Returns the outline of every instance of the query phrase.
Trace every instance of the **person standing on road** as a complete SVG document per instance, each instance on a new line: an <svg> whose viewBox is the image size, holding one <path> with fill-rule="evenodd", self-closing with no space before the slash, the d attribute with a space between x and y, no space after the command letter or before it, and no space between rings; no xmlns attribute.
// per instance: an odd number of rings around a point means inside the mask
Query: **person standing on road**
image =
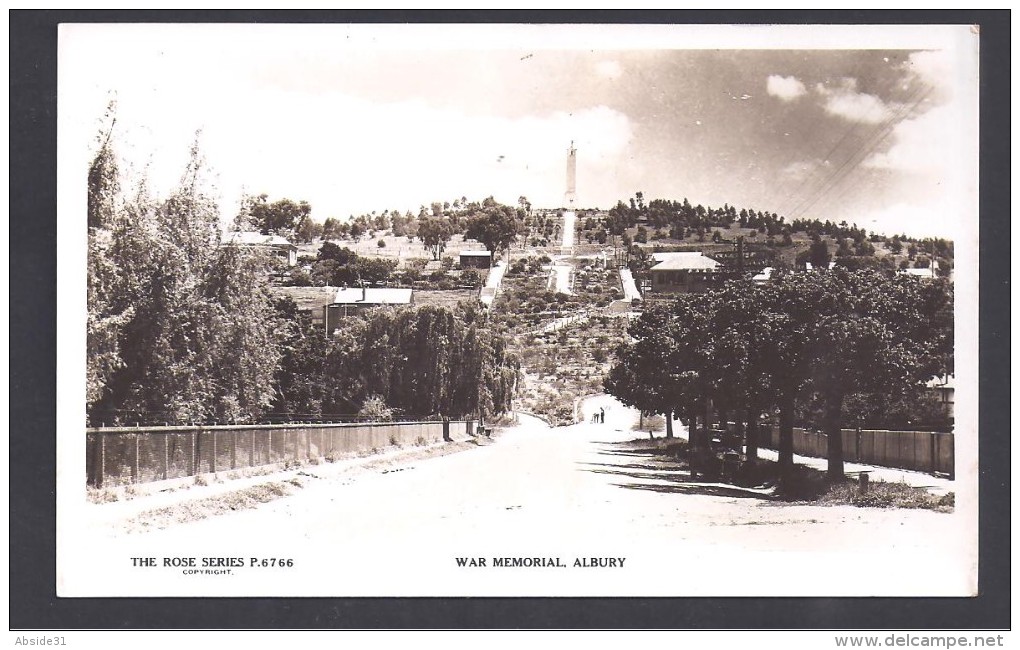
<svg viewBox="0 0 1020 650"><path fill-rule="evenodd" d="M604 424L605 418L605 412L604 408L600 407L600 411L599 415L600 419L600 422Z"/></svg>

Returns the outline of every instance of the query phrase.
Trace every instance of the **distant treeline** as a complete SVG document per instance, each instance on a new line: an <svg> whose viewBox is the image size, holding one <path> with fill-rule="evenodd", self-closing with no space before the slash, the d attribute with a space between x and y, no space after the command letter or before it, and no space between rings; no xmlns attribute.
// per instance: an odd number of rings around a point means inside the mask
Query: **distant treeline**
<svg viewBox="0 0 1020 650"><path fill-rule="evenodd" d="M953 242L943 238L913 238L903 234L889 235L871 232L845 221L838 222L804 219L789 221L774 212L724 205L720 208L692 205L686 198L681 201L656 199L646 202L642 192L638 192L626 202L620 201L600 218L597 211L579 210L582 229L590 241L606 242L609 236L621 236L626 246L665 238L681 241L692 239L698 243L722 241L722 234L733 224L764 236L761 241L768 246L780 247L791 246L793 234L803 233L816 243L827 237L833 239L836 246L827 259L872 257L875 251L874 244L882 244L894 255L907 254L907 264L900 260L899 267L927 268L934 261L943 273L953 267ZM845 267L856 268L878 265L862 260L846 260ZM799 262L826 257L818 248L809 256L805 255ZM636 229L634 236L626 231Z"/></svg>

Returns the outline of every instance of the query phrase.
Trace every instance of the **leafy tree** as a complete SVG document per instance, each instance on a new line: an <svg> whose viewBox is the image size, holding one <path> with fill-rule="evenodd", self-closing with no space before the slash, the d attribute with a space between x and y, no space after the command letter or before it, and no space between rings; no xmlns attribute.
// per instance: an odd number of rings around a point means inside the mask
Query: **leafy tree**
<svg viewBox="0 0 1020 650"><path fill-rule="evenodd" d="M490 197L484 201L482 211L469 219L465 233L466 237L474 239L480 242L495 256L499 251L508 249L515 239L520 231L520 225L515 210L509 206L498 204Z"/></svg>
<svg viewBox="0 0 1020 650"><path fill-rule="evenodd" d="M705 439L696 432L697 404L703 404L709 393L707 366L711 352L707 349L708 315L704 308L708 300L707 296L691 294L679 297L673 304L649 308L627 329L634 342L617 349L616 360L604 384L607 391L626 404L651 412L665 414L667 421L667 436L672 437L672 414L688 414L692 443L699 448Z"/></svg>
<svg viewBox="0 0 1020 650"><path fill-rule="evenodd" d="M208 351L216 394L210 405L214 419L221 421L243 421L251 419L268 408L276 392L274 381L281 358L279 322L266 281L267 260L262 254L234 246L223 246L218 249L205 278L204 297L210 304L215 344Z"/></svg>
<svg viewBox="0 0 1020 650"><path fill-rule="evenodd" d="M331 260L336 262L341 265L348 265L358 258L357 254L348 247L342 247L330 241L326 241L320 247L317 253L317 261Z"/></svg>
<svg viewBox="0 0 1020 650"><path fill-rule="evenodd" d="M452 237L453 233L453 228L449 220L438 216L419 218L418 225L418 235L422 240L425 247L432 255L434 260L438 260L445 249L446 245Z"/></svg>
<svg viewBox="0 0 1020 650"><path fill-rule="evenodd" d="M743 279L728 283L717 296L710 327L717 341L713 358L713 370L722 388L717 395L721 404L744 414L746 440L746 456L751 463L756 459L759 442L758 427L760 416L770 410L777 401L775 370L771 364L775 362L775 353L771 346L777 341L775 316L767 308L768 292L756 283Z"/></svg>
<svg viewBox="0 0 1020 650"><path fill-rule="evenodd" d="M330 393L325 402L337 408L359 406L372 395L378 395L387 406L408 417L451 416L500 413L508 410L518 382L519 363L507 350L505 341L479 325L478 320L470 314L432 306L414 308L374 310L351 320L334 335L324 369Z"/></svg>
<svg viewBox="0 0 1020 650"><path fill-rule="evenodd" d="M808 250L801 253L797 256L796 261L798 265L803 265L810 262L814 269L826 269L831 259L827 243L819 237L814 240Z"/></svg>
<svg viewBox="0 0 1020 650"><path fill-rule="evenodd" d="M866 271L851 273L837 271L815 280L826 293L826 299L817 305L812 340L808 350L814 386L823 399L825 407L824 428L829 444L828 471L830 479L843 478L842 438L840 432L845 397L856 392L901 393L933 376L947 371L952 365L952 298L946 282L924 282L914 278Z"/></svg>
<svg viewBox="0 0 1020 650"><path fill-rule="evenodd" d="M862 239L854 245L854 255L861 256L872 256L875 252L875 247L871 242L865 239Z"/></svg>
<svg viewBox="0 0 1020 650"><path fill-rule="evenodd" d="M130 303L118 300L117 287L122 272L112 258L109 251L111 240L109 231L124 208L116 156L112 144L115 104L111 103L107 112L107 124L100 132L97 138L98 147L88 171L88 186L87 317L87 349L86 404L90 407L104 395L108 381L123 365L120 347L120 338L123 328L133 315L134 311Z"/></svg>
<svg viewBox="0 0 1020 650"><path fill-rule="evenodd" d="M87 211L89 228L109 228L118 209L117 202L120 197L120 176L115 153L111 142L116 121L116 102L110 102L104 117L104 124L97 136L97 149L88 169L88 196Z"/></svg>
<svg viewBox="0 0 1020 650"><path fill-rule="evenodd" d="M187 168L176 190L162 202L152 201L141 184L134 196L119 201L108 235L90 232L93 276L90 288L90 316L117 318L117 328L94 327L94 354L90 354L89 420L95 422L237 420L253 419L269 404L273 393L272 379L279 359L275 321L265 286L268 258L255 250L220 245L218 208L206 188L205 164L195 141Z"/></svg>
<svg viewBox="0 0 1020 650"><path fill-rule="evenodd" d="M254 225L264 234L276 234L286 237L292 236L301 229L305 221L310 220L311 206L305 201L295 202L289 199L282 199L270 204L266 194L246 198L247 205L246 209Z"/></svg>
<svg viewBox="0 0 1020 650"><path fill-rule="evenodd" d="M325 240L337 239L341 238L340 223L336 218L330 217L324 221L322 233L321 237Z"/></svg>
<svg viewBox="0 0 1020 650"><path fill-rule="evenodd" d="M304 219L296 230L294 234L295 239L299 242L309 243L323 236L323 225L311 219Z"/></svg>

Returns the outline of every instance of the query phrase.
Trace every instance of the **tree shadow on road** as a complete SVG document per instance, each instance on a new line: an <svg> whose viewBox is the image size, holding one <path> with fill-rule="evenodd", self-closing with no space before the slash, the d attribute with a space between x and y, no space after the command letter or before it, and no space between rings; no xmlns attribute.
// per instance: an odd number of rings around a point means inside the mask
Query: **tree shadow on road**
<svg viewBox="0 0 1020 650"><path fill-rule="evenodd" d="M614 486L629 489L677 494L695 494L772 501L778 499L774 495L759 488L736 484L733 476L722 477L719 466L715 465L696 476L692 475L686 441L678 441L674 439L638 440L603 444L597 453L610 462L595 462L579 463L581 471L626 478L631 481L613 483ZM611 462L614 457L622 462ZM645 460L639 463L638 458Z"/></svg>
<svg viewBox="0 0 1020 650"><path fill-rule="evenodd" d="M733 486L703 483L681 483L670 485L661 485L645 483L614 483L615 486L630 489L672 494L683 494L716 496L732 498L743 498L769 501L778 500L773 495L744 489Z"/></svg>
<svg viewBox="0 0 1020 650"><path fill-rule="evenodd" d="M592 473L629 478L633 482L612 484L618 487L667 493L684 494L695 494L741 498L751 498L765 500L774 500L772 495L761 491L734 485L722 484L713 481L692 478L689 469L671 468L664 466L638 465L617 465L593 463L579 463L588 467L584 470Z"/></svg>

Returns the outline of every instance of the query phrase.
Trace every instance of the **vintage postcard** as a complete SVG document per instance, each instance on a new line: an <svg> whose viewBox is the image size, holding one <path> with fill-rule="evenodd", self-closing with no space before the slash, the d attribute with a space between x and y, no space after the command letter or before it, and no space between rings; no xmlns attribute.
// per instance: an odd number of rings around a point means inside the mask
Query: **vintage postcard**
<svg viewBox="0 0 1020 650"><path fill-rule="evenodd" d="M764 596L974 596L977 592L978 32L967 25L738 25L67 24L59 29L57 594L61 597Z"/></svg>

